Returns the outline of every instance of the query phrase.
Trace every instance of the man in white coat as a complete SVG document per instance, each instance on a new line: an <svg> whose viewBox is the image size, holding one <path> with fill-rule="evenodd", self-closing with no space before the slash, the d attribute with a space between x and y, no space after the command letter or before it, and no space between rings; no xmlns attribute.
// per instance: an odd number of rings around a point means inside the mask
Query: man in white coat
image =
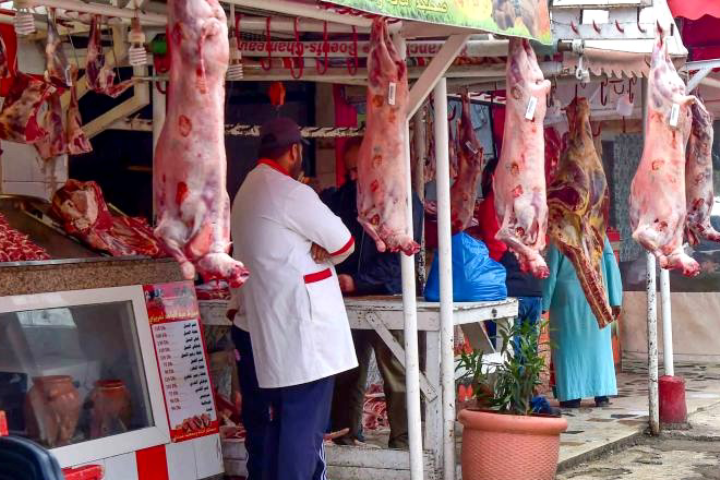
<svg viewBox="0 0 720 480"><path fill-rule="evenodd" d="M269 426L265 433L263 458L263 480L325 480L323 435L328 425L333 391L334 375L356 367L357 363L347 316L334 265L343 261L354 251L354 240L342 221L329 210L311 188L297 181L302 172L302 140L299 127L291 119L279 117L261 127L260 156L258 166L249 173L234 200L232 211L232 233L235 257L241 258L252 274L240 291L245 309L258 383L271 409Z"/></svg>

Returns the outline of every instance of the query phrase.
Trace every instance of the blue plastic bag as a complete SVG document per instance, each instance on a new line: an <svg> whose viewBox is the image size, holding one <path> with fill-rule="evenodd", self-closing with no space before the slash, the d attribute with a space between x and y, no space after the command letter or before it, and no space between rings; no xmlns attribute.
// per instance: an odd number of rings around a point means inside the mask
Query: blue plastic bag
<svg viewBox="0 0 720 480"><path fill-rule="evenodd" d="M490 258L488 249L484 243L463 232L452 236L453 299L457 302L503 300L507 298L506 277L505 268L499 263ZM427 281L424 293L425 299L429 301L439 301L439 257L435 255Z"/></svg>

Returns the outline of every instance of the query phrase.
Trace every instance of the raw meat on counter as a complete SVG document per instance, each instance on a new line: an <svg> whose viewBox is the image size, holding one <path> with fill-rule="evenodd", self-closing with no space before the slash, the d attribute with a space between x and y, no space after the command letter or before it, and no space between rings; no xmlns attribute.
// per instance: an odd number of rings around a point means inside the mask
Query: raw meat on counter
<svg viewBox="0 0 720 480"><path fill-rule="evenodd" d="M568 144L560 159L559 167L552 182L548 186L547 198L549 213L548 234L561 252L573 263L578 279L600 328L612 323L614 319L605 288L601 271L601 263L608 220L609 206L609 196L606 178L602 163L594 145L590 121L590 106L587 98L576 98L567 108L569 131Z"/></svg>
<svg viewBox="0 0 720 480"><path fill-rule="evenodd" d="M686 191L687 213L685 232L688 242L692 245L697 245L701 239L705 239L716 242L720 242L720 233L713 228L710 221L711 213L714 203L712 146L714 133L713 128L713 117L699 99L691 106L692 120L691 132L688 145L685 177L686 181Z"/></svg>
<svg viewBox="0 0 720 480"><path fill-rule="evenodd" d="M540 253L545 248L547 219L543 121L546 113L546 98L550 90L550 82L544 79L535 54L527 39L511 38L509 45L509 56L507 66L507 94L503 144L500 158L494 177L495 206L500 225L496 238L507 244L518 258L522 270L540 278L548 277L549 271Z"/></svg>
<svg viewBox="0 0 720 480"><path fill-rule="evenodd" d="M400 58L390 38L385 21L379 18L373 21L368 62L367 122L365 136L359 152L358 163L358 186L357 199L359 216L358 220L375 242L379 251L401 251L409 255L419 252L419 245L413 240L411 221L407 214L408 188L405 168L407 155L406 111L408 100L407 68L404 60Z"/></svg>
<svg viewBox="0 0 720 480"><path fill-rule="evenodd" d="M470 112L470 101L467 95L462 95L462 112L458 127L457 158L457 175L451 190L451 225L453 234L463 231L469 227L474 215L479 184L483 166L483 149L477 138L472 124Z"/></svg>
<svg viewBox="0 0 720 480"><path fill-rule="evenodd" d="M184 278L195 279L196 268L205 280L225 279L233 289L241 286L249 275L243 264L229 256L230 202L226 187L226 157L224 139L224 116L225 78L229 57L229 46L226 15L218 0L170 0L168 4L168 22L171 59L167 117L157 145L156 163L153 176L158 212L158 224L155 232L167 250L180 263Z"/></svg>
<svg viewBox="0 0 720 480"><path fill-rule="evenodd" d="M107 64L101 41L101 15L93 15L91 22L87 48L86 69L86 78L89 89L97 93L107 95L113 98L116 98L130 88L133 84L132 80L127 80L119 83L115 83L115 73L112 68Z"/></svg>
<svg viewBox="0 0 720 480"><path fill-rule="evenodd" d="M161 257L166 255L153 235L152 230L144 219L111 214L98 185L94 182L81 182L70 179L54 196L52 202L52 213L61 220L64 230L79 239L92 248L117 256L139 255L151 257Z"/></svg>
<svg viewBox="0 0 720 480"><path fill-rule="evenodd" d="M686 155L686 145L690 134L691 124L690 106L697 100L694 96L686 95L686 88L670 59L667 49L667 43L659 39L654 48L648 82L647 122L644 147L639 166L632 183L629 202L631 226L633 230L633 238L647 250L657 257L662 268L681 270L685 276L696 276L699 272L699 264L683 251L683 234L685 229L686 209L685 171Z"/></svg>
<svg viewBox="0 0 720 480"><path fill-rule="evenodd" d="M35 244L24 234L12 228L7 221L4 216L0 215L0 262L40 261L50 259L50 257L44 249Z"/></svg>

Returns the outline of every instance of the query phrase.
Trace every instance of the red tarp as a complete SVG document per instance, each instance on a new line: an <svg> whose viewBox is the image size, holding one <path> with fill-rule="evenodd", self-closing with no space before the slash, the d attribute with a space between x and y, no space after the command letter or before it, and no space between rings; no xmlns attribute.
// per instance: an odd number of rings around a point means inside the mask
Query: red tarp
<svg viewBox="0 0 720 480"><path fill-rule="evenodd" d="M673 17L680 17L691 20L697 20L706 15L711 16L716 18L720 18L720 2L713 0L668 0L668 5L672 13Z"/></svg>

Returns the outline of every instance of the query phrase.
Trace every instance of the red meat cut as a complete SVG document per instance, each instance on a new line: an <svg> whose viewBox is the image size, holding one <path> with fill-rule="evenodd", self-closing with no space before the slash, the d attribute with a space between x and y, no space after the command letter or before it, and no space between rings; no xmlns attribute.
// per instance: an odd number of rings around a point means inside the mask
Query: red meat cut
<svg viewBox="0 0 720 480"><path fill-rule="evenodd" d="M458 127L458 141L456 146L457 156L457 174L451 190L451 225L453 234L463 231L469 227L474 215L478 189L483 166L483 149L477 138L472 124L470 112L470 101L468 95L462 95L462 112Z"/></svg>
<svg viewBox="0 0 720 480"><path fill-rule="evenodd" d="M681 270L685 276L699 275L699 264L684 252L683 243L686 215L686 196L685 179L686 145L690 134L691 122L690 107L697 99L693 96L686 95L686 88L669 57L666 43L660 38L654 48L648 80L648 94L646 132L643 151L638 169L631 185L629 204L630 223L633 230L633 238L648 251L657 257L662 268Z"/></svg>
<svg viewBox="0 0 720 480"><path fill-rule="evenodd" d="M509 45L509 55L506 74L508 88L502 152L494 177L495 206L500 225L496 238L504 242L516 255L523 271L528 271L538 278L546 278L550 272L540 253L545 248L547 221L544 133L543 122L546 112L546 101L551 85L543 76L532 48L526 39L511 38Z"/></svg>
<svg viewBox="0 0 720 480"><path fill-rule="evenodd" d="M157 147L154 183L158 213L158 224L155 232L167 250L180 264L185 279L195 279L196 267L205 280L225 279L233 289L241 286L249 275L245 266L228 255L230 247L230 202L226 187L226 157L224 139L224 113L225 79L229 58L229 45L226 14L217 0L169 0L168 5L168 21L171 61L167 116Z"/></svg>
<svg viewBox="0 0 720 480"><path fill-rule="evenodd" d="M78 238L93 249L109 253L114 256L124 256L139 255L153 257L166 256L159 243L154 236L152 230L144 219L111 214L100 188L95 182L82 182L70 179L55 194L52 201L52 213L61 220L64 230L69 234Z"/></svg>
<svg viewBox="0 0 720 480"><path fill-rule="evenodd" d="M377 18L372 26L368 67L367 117L366 132L359 152L358 163L358 183L357 200L359 216L358 220L375 242L378 251L401 251L409 255L419 252L419 245L413 240L411 224L407 214L408 189L405 165L408 157L407 146L406 111L409 94L406 63L399 56L389 36L386 21Z"/></svg>
<svg viewBox="0 0 720 480"><path fill-rule="evenodd" d="M0 262L9 262L32 261L46 260L51 258L45 250L34 243L25 234L21 233L10 226L4 216L0 214Z"/></svg>
<svg viewBox="0 0 720 480"><path fill-rule="evenodd" d="M690 245L697 245L701 239L720 242L720 233L715 230L710 222L711 213L715 200L713 184L713 173L712 148L714 132L713 127L713 116L707 110L699 99L691 106L692 120L692 127L687 150L686 171L686 191L687 215L685 233Z"/></svg>
<svg viewBox="0 0 720 480"><path fill-rule="evenodd" d="M91 22L88 40L86 64L86 76L89 89L97 93L107 95L113 98L117 97L130 88L133 84L132 80L127 80L119 83L115 83L115 73L111 67L107 64L101 41L101 35L100 15L93 15Z"/></svg>
<svg viewBox="0 0 720 480"><path fill-rule="evenodd" d="M614 318L608 299L601 271L601 265L609 213L609 194L603 165L594 144L590 120L590 104L586 98L577 98L567 108L569 131L567 148L562 154L559 165L552 182L548 184L549 235L555 245L572 263L589 305L601 328L613 322Z"/></svg>

